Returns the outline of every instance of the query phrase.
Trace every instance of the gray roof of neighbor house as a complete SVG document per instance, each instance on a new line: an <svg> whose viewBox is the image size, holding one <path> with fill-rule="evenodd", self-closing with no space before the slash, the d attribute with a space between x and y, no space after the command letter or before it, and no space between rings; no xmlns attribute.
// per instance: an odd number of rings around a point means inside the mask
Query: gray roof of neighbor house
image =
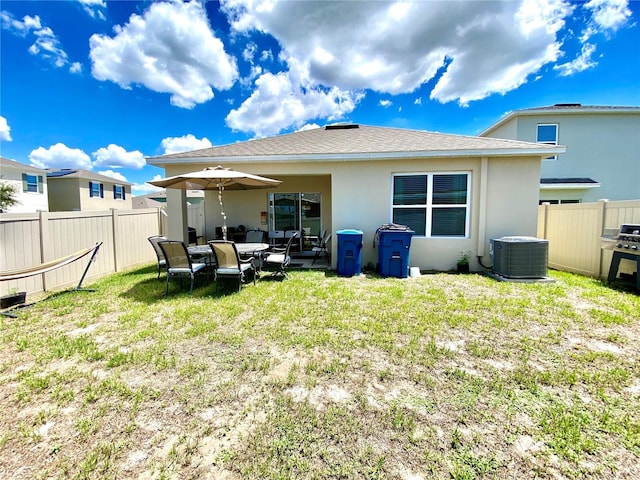
<svg viewBox="0 0 640 480"><path fill-rule="evenodd" d="M35 167L19 162L1 157L0 158L0 176L2 168L12 168L15 170L21 170L27 172L37 173L42 174L45 172L45 169Z"/></svg>
<svg viewBox="0 0 640 480"><path fill-rule="evenodd" d="M602 114L636 114L640 115L640 106L607 106L585 105L578 103L559 103L549 106L536 107L511 111L505 115L496 122L478 134L482 137L514 118L520 116L532 116L553 114L572 115L581 114L585 115Z"/></svg>
<svg viewBox="0 0 640 480"><path fill-rule="evenodd" d="M185 163L216 162L294 161L343 160L370 160L398 158L505 155L514 156L548 155L565 152L565 147L518 141L447 134L416 130L348 124L336 124L292 133L192 151L147 158L147 164L160 165Z"/></svg>
<svg viewBox="0 0 640 480"><path fill-rule="evenodd" d="M93 180L115 184L120 185L132 185L129 182L123 181L104 175L81 169L47 169L47 179L66 178L73 178Z"/></svg>

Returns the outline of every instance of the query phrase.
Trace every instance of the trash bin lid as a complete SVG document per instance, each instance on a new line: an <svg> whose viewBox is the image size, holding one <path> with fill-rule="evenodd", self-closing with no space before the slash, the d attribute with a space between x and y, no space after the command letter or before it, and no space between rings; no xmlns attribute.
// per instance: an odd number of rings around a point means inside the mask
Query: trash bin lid
<svg viewBox="0 0 640 480"><path fill-rule="evenodd" d="M336 234L341 235L362 235L363 233L363 231L354 229L344 229L336 231Z"/></svg>

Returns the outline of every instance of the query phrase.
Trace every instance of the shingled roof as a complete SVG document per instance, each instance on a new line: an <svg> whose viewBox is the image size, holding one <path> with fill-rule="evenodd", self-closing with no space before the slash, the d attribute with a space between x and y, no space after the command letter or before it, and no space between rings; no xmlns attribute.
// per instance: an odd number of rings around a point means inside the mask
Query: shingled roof
<svg viewBox="0 0 640 480"><path fill-rule="evenodd" d="M160 165L206 161L224 162L239 161L301 161L334 160L366 160L419 157L508 155L546 155L564 152L564 147L510 140L446 134L425 131L350 124L338 124L276 136L198 150L147 158L147 164Z"/></svg>

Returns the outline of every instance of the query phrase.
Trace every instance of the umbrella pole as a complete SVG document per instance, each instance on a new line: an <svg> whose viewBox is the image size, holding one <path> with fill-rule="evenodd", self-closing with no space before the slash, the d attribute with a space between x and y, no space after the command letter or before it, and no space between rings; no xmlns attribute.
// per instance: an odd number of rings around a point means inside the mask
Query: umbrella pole
<svg viewBox="0 0 640 480"><path fill-rule="evenodd" d="M224 240L227 240L227 236L226 215L224 210L223 199L223 191L224 187L222 183L221 183L219 184L218 185L218 198L221 210L222 219L223 219L222 231L222 235Z"/></svg>

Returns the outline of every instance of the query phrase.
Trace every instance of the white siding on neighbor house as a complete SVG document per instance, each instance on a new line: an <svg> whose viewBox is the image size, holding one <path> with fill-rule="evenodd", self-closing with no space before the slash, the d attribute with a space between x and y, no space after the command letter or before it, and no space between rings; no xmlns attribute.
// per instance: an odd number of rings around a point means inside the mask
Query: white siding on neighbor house
<svg viewBox="0 0 640 480"><path fill-rule="evenodd" d="M599 187L584 189L541 189L540 200L579 200L585 202L592 202L600 199L621 200L628 200L640 198L640 112L632 113L610 111L606 113L583 111L568 113L546 113L517 115L488 133L486 137L535 142L538 124L558 124L558 144L566 146L566 152L558 155L556 160L543 160L541 167L541 178L591 178L602 185Z"/></svg>
<svg viewBox="0 0 640 480"><path fill-rule="evenodd" d="M8 213L25 213L41 211L48 211L48 190L46 174L46 170L35 169L26 165L22 168L17 168L3 164L0 173L0 181L15 185L17 194L16 197L19 203L6 209ZM33 192L25 191L23 183L23 174L26 174L42 178L42 192Z"/></svg>

